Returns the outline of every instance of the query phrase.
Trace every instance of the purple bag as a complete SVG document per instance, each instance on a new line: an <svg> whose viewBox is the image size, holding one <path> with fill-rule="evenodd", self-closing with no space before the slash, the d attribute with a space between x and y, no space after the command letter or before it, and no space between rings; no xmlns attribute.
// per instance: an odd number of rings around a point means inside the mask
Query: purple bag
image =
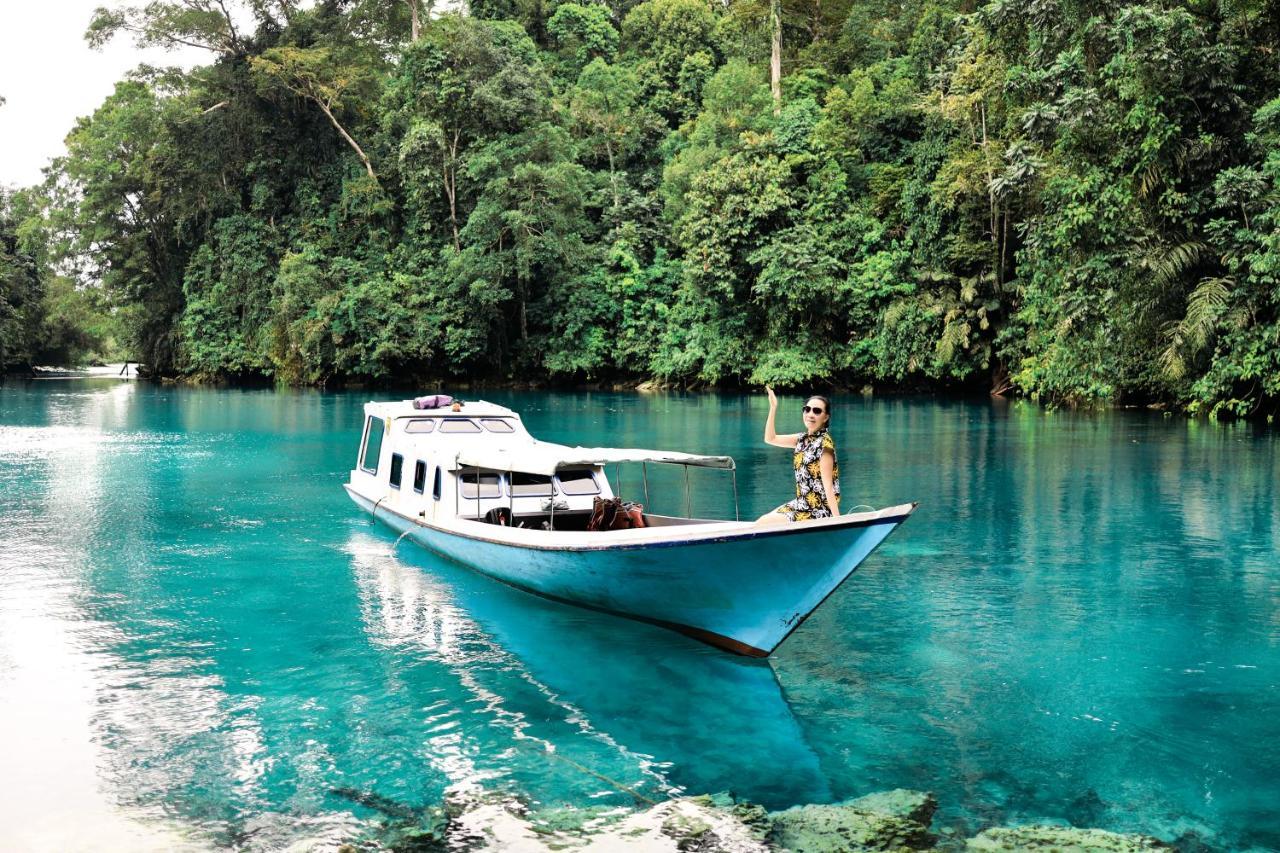
<svg viewBox="0 0 1280 853"><path fill-rule="evenodd" d="M450 406L453 402L453 397L443 394L436 394L415 398L413 401L414 408L419 410L440 408Z"/></svg>

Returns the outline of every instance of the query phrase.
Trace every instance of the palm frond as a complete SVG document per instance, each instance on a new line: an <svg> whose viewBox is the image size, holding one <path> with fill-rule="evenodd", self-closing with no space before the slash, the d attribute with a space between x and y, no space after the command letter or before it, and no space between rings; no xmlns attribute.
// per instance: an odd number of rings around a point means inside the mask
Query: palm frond
<svg viewBox="0 0 1280 853"><path fill-rule="evenodd" d="M1203 352L1212 341L1230 301L1231 288L1236 284L1231 277L1208 277L1201 280L1188 297L1186 314L1182 320L1167 327L1168 344L1161 355L1161 362L1168 377L1177 381L1185 376L1189 362Z"/></svg>
<svg viewBox="0 0 1280 853"><path fill-rule="evenodd" d="M1148 198L1155 193L1155 192L1163 182L1163 175L1161 167L1158 163L1153 163L1145 169L1139 179L1137 194L1139 198L1144 199Z"/></svg>
<svg viewBox="0 0 1280 853"><path fill-rule="evenodd" d="M1197 264L1209 249L1206 243L1196 240L1189 240L1173 246L1155 246L1146 255L1140 263L1152 273L1152 284L1158 289L1163 289L1174 283Z"/></svg>

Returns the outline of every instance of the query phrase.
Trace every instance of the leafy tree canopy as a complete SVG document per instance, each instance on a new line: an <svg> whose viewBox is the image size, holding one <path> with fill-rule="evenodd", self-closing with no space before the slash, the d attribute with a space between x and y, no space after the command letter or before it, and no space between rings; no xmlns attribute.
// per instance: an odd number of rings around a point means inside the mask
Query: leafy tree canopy
<svg viewBox="0 0 1280 853"><path fill-rule="evenodd" d="M1022 394L1054 404L1148 403L1237 416L1273 415L1280 403L1280 50L1280 19L1262 5L1136 0L1109 6L1018 0L963 4L942 0L782 0L782 108L775 110L769 87L770 5L762 0L564 0L473 0L467 13L434 14L422 0L159 0L99 8L87 26L91 45L124 35L144 45L205 48L211 63L186 72L140 69L76 126L45 184L0 198L0 357L10 366L56 352L69 359L115 348L165 374L273 379L291 384L462 375L536 381L665 379L677 383L877 384L902 388L952 387Z"/></svg>

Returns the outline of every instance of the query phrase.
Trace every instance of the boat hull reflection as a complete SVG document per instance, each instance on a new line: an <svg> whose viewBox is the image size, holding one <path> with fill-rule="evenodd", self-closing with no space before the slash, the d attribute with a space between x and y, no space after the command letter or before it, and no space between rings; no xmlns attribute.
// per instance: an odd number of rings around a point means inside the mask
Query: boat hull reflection
<svg viewBox="0 0 1280 853"><path fill-rule="evenodd" d="M816 756L785 700L773 670L767 662L731 657L672 633L636 622L625 622L545 599L533 599L427 554L409 550L383 565L377 583L361 583L367 593L377 597L379 611L395 614L396 624L412 627L426 646L457 646L459 612L491 641L513 660L503 669L536 686L543 708L521 707L523 718L568 722L574 742L549 744L548 755L575 755L575 762L606 768L608 777L641 782L637 799L732 790L741 797L773 807L828 800L831 792Z"/></svg>

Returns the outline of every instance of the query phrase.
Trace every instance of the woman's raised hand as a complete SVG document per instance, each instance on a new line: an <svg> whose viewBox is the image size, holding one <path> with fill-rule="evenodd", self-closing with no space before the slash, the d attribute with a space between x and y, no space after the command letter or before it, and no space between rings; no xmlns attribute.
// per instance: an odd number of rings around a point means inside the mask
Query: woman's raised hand
<svg viewBox="0 0 1280 853"><path fill-rule="evenodd" d="M771 386L766 386L769 404L769 408L765 424L763 439L766 444L777 446L790 446L789 442L780 440L777 434L775 424L777 411L777 398ZM792 442L796 437L791 437Z"/></svg>

